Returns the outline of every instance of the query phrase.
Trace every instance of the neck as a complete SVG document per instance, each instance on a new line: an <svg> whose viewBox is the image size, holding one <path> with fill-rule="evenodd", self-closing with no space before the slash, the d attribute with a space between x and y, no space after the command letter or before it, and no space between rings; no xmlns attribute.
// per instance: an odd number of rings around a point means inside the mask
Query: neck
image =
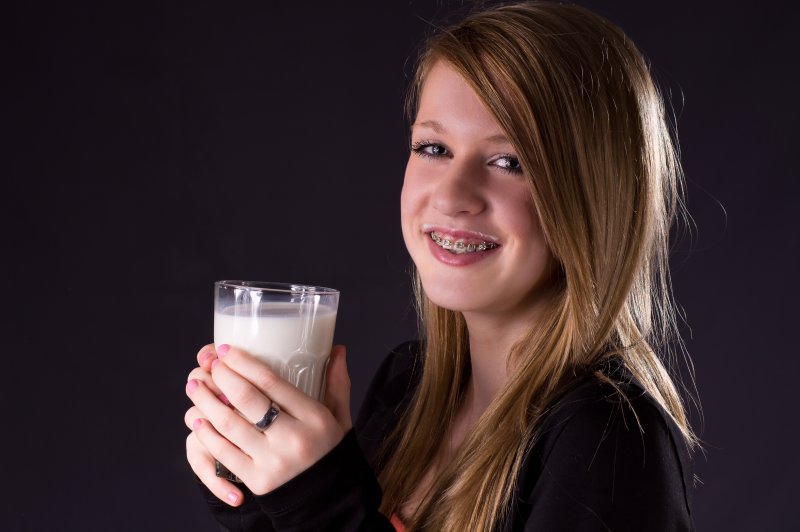
<svg viewBox="0 0 800 532"><path fill-rule="evenodd" d="M487 320L465 315L469 333L471 373L470 380L466 393L464 408L474 413L477 418L487 407L505 385L508 379L508 361L511 348L515 341L525 332L519 331L508 331L504 334Z"/></svg>
<svg viewBox="0 0 800 532"><path fill-rule="evenodd" d="M507 383L510 371L514 371L509 359L513 346L535 326L540 316L544 301L526 308L524 312L510 313L479 313L463 312L469 334L471 370L471 375L465 398L464 409L476 420L486 409Z"/></svg>

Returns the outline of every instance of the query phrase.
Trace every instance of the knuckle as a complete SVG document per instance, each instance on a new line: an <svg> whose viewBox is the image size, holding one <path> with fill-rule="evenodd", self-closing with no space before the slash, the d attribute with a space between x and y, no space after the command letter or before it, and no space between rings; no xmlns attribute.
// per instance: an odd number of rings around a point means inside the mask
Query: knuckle
<svg viewBox="0 0 800 532"><path fill-rule="evenodd" d="M310 440L297 434L293 434L289 444L293 454L300 463L309 463L314 457L314 446L308 441Z"/></svg>
<svg viewBox="0 0 800 532"><path fill-rule="evenodd" d="M196 440L187 439L187 460L193 469L197 469L199 464L201 454L197 446Z"/></svg>
<svg viewBox="0 0 800 532"><path fill-rule="evenodd" d="M322 416L316 411L311 411L307 416L305 420L308 425L312 430L317 431L324 428L324 420Z"/></svg>
<svg viewBox="0 0 800 532"><path fill-rule="evenodd" d="M231 346L227 352L224 357L227 362L233 363L237 363L241 361L243 357L243 351L235 346Z"/></svg>
<svg viewBox="0 0 800 532"><path fill-rule="evenodd" d="M190 467L195 474L200 478L203 471L203 469L199 462L195 458L191 453L187 453L187 461Z"/></svg>
<svg viewBox="0 0 800 532"><path fill-rule="evenodd" d="M303 438L302 438L294 431L285 436L285 446L289 450L291 454L296 454L300 453L304 444Z"/></svg>
<svg viewBox="0 0 800 532"><path fill-rule="evenodd" d="M311 428L317 431L321 431L325 432L330 428L331 415L327 409L327 408L320 404L314 406L307 416L307 422Z"/></svg>
<svg viewBox="0 0 800 532"><path fill-rule="evenodd" d="M224 463L225 462L226 454L224 446L219 438L207 439L199 438L205 453L216 458L218 460Z"/></svg>
<svg viewBox="0 0 800 532"><path fill-rule="evenodd" d="M240 387L230 390L226 390L226 396L229 401L234 405L238 407L243 407L251 403L253 399L249 391Z"/></svg>
<svg viewBox="0 0 800 532"><path fill-rule="evenodd" d="M197 360L200 360L201 355L209 351L214 352L215 348L214 343L210 343L205 345L199 349L196 355Z"/></svg>
<svg viewBox="0 0 800 532"><path fill-rule="evenodd" d="M190 372L187 380L195 379L205 381L207 380L208 373L200 367L196 367Z"/></svg>
<svg viewBox="0 0 800 532"><path fill-rule="evenodd" d="M271 475L257 475L256 479L251 479L248 486L254 494L261 495L271 491L274 487L271 481L272 475L280 476L282 473L280 466L271 469Z"/></svg>
<svg viewBox="0 0 800 532"><path fill-rule="evenodd" d="M186 441L186 451L187 461L194 472L199 473L203 471L203 463L205 454L203 450L202 446L195 436L194 434L190 434Z"/></svg>
<svg viewBox="0 0 800 532"><path fill-rule="evenodd" d="M224 464L229 468L233 466L237 461L235 454L232 450L221 442L213 446L213 448L209 449L209 454L223 464ZM246 480L247 475L239 478Z"/></svg>
<svg viewBox="0 0 800 532"><path fill-rule="evenodd" d="M193 407L186 411L186 412L184 416L184 422L187 427L191 429L194 421L195 418L196 420L196 415L195 411L196 407Z"/></svg>
<svg viewBox="0 0 800 532"><path fill-rule="evenodd" d="M265 366L259 372L257 380L258 381L258 385L261 389L266 391L274 389L280 382L280 377L274 372Z"/></svg>
<svg viewBox="0 0 800 532"><path fill-rule="evenodd" d="M235 423L234 414L230 413L224 413L220 417L215 424L217 431L223 434L229 434L234 427Z"/></svg>

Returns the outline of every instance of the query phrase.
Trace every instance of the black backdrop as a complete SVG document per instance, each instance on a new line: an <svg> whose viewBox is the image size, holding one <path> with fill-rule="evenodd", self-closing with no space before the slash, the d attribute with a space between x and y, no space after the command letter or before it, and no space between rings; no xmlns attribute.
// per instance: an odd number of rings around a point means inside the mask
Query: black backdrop
<svg viewBox="0 0 800 532"><path fill-rule="evenodd" d="M77 6L71 3L7 7L2 21L4 38L2 222L4 254L2 440L2 530L215 530L194 488L184 457L184 382L198 348L211 339L211 283L222 278L297 281L337 287L343 291L336 337L348 345L355 411L376 365L389 347L415 334L414 314L409 302L408 261L399 230L398 198L407 151L402 102L416 42L458 2L409 2L243 3ZM696 421L708 451L695 460L701 483L695 499L698 529L716 531L797 530L798 427L794 386L799 367L797 348L787 340L798 319L797 169L797 8L785 1L740 8L728 2L581 1L620 24L646 52L663 87L672 94L688 182L689 206L699 229L676 249L673 264L675 291L686 312L705 421Z"/></svg>

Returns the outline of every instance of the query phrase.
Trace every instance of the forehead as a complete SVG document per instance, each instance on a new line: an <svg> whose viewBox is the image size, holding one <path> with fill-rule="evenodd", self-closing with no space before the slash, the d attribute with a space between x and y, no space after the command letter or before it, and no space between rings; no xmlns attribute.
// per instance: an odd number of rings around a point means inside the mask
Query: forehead
<svg viewBox="0 0 800 532"><path fill-rule="evenodd" d="M502 133L501 128L473 89L460 74L453 69L448 63L439 60L430 68L422 84L416 120L415 124L434 121L444 126L447 131L458 131L464 133L478 133L483 136Z"/></svg>

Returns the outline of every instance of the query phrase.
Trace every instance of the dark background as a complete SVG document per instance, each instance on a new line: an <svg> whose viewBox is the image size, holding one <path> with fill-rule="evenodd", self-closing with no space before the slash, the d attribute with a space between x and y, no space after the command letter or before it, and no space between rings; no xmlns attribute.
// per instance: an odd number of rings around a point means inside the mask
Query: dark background
<svg viewBox="0 0 800 532"><path fill-rule="evenodd" d="M348 344L356 412L372 373L388 348L416 333L409 293L408 263L399 228L399 195L407 152L402 101L418 40L462 2L398 2L238 3L77 6L72 3L6 6L3 25L2 174L3 311L2 406L2 530L215 530L198 496L184 456L184 382L198 348L212 339L212 281L233 278L313 283L342 289L336 341ZM620 24L646 53L676 112L688 187L689 207L698 228L676 248L673 264L675 295L686 311L688 348L694 360L705 422L694 416L707 452L695 459L701 483L694 499L699 531L800 530L797 392L798 348L788 340L797 328L798 281L797 58L798 9L791 3L665 2L581 1Z"/></svg>

